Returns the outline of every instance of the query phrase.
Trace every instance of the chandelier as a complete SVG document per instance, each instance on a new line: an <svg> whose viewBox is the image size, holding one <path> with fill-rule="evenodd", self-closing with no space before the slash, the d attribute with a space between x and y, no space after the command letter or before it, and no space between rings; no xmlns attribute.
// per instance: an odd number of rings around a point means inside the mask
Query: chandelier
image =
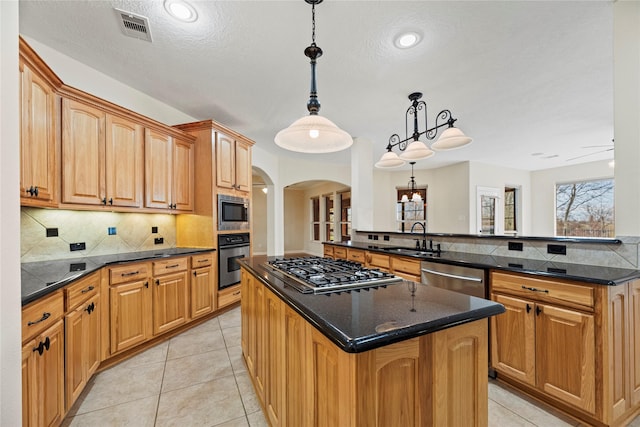
<svg viewBox="0 0 640 427"><path fill-rule="evenodd" d="M453 125L458 120L453 118L449 110L442 110L436 117L436 125L429 129L427 119L427 104L421 99L423 93L415 92L407 96L412 103L405 113L405 139L401 140L398 134L393 134L389 139L386 152L374 166L381 168L392 168L404 165L406 161L412 161L429 158L435 154L433 150L439 151L449 150L462 147L471 143L472 138L465 136L462 131ZM429 147L423 142L418 139L424 134L427 140L433 140L442 126L449 126L442 133L439 139ZM424 119L426 130L422 132L418 131L418 110L424 110ZM408 137L409 116L413 116L413 134ZM391 150L397 146L401 152L400 156Z"/></svg>
<svg viewBox="0 0 640 427"><path fill-rule="evenodd" d="M324 0L305 0L305 2L312 5L312 44L305 49L304 54L310 59L311 69L311 77L310 98L307 104L308 115L297 120L288 127L277 133L275 137L275 143L279 146L290 151L306 153L326 153L344 150L352 145L353 141L351 136L328 119L319 115L320 104L317 98L316 77L316 60L323 54L322 50L315 42L315 6Z"/></svg>
<svg viewBox="0 0 640 427"><path fill-rule="evenodd" d="M401 202L405 203L410 201L415 202L421 202L422 198L418 190L414 175L414 167L415 161L411 161L411 175L410 180L408 184L411 195L411 199L410 200L407 194L403 194L402 199L401 197Z"/></svg>

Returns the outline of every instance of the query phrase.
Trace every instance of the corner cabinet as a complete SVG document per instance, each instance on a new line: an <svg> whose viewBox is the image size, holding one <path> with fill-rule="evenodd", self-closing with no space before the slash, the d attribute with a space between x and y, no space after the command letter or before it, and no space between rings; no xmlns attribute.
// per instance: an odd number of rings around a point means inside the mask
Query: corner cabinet
<svg viewBox="0 0 640 427"><path fill-rule="evenodd" d="M57 178L59 161L57 133L60 112L59 107L60 100L46 80L22 61L21 54L20 69L20 98L21 102L20 145L21 172L20 177L20 189L21 205L44 207L53 207L57 205Z"/></svg>
<svg viewBox="0 0 640 427"><path fill-rule="evenodd" d="M218 131L216 145L216 181L219 188L229 189L247 193L251 192L251 143L232 137Z"/></svg>
<svg viewBox="0 0 640 427"><path fill-rule="evenodd" d="M632 331L638 320L633 318L634 304L640 307L633 297L639 286L637 281L615 286L592 285L584 283L535 277L530 275L492 271L491 276L491 298L505 306L506 312L491 319L491 364L498 374L498 378L591 424L618 425L640 411L640 402L636 399L640 384L635 373L640 363L635 352L640 342Z"/></svg>
<svg viewBox="0 0 640 427"><path fill-rule="evenodd" d="M145 134L145 207L182 211L193 211L194 203L194 159L193 144L154 130L146 129Z"/></svg>

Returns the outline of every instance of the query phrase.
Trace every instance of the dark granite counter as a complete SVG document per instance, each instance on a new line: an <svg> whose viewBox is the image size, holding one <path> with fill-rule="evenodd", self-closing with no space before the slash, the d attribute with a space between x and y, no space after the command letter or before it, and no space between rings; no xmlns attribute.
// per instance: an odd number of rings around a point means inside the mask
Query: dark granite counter
<svg viewBox="0 0 640 427"><path fill-rule="evenodd" d="M289 279L282 279L263 266L266 261L275 258L262 256L242 259L238 262L249 271L268 288L345 352L355 353L362 352L465 323L489 317L504 312L504 307L494 302L426 285L408 281L397 282L381 288L322 295L302 294L287 284Z"/></svg>
<svg viewBox="0 0 640 427"><path fill-rule="evenodd" d="M141 261L205 252L216 251L212 248L169 248L169 249L115 254L89 257L21 263L21 294L23 306L105 266L113 264Z"/></svg>
<svg viewBox="0 0 640 427"><path fill-rule="evenodd" d="M397 255L407 256L438 263L450 264L485 269L494 269L531 274L553 278L579 281L594 284L614 286L619 285L631 280L640 278L640 270L587 265L521 258L501 257L488 255L468 253L444 251L439 255L433 254L421 256L408 253L398 253L390 250L391 246L379 245L373 245L362 242L350 242L346 243L332 242L324 242L327 244Z"/></svg>

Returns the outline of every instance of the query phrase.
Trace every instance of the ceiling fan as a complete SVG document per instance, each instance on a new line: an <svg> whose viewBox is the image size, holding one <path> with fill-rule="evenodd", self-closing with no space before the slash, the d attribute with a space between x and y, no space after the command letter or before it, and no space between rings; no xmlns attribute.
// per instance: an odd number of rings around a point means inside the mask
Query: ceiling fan
<svg viewBox="0 0 640 427"><path fill-rule="evenodd" d="M584 146L580 147L584 149L597 148L605 148L600 150L585 154L578 156L572 158L566 159L567 162L578 159L594 155L605 152L612 151L614 150L614 141L612 138L612 144L600 145L596 145Z"/></svg>

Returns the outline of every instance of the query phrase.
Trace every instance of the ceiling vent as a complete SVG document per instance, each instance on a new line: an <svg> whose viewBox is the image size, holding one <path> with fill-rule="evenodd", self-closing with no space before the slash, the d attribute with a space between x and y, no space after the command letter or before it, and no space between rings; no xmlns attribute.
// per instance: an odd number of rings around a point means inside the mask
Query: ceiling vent
<svg viewBox="0 0 640 427"><path fill-rule="evenodd" d="M127 36L152 42L152 40L148 18L146 17L115 8L115 9L122 32Z"/></svg>

